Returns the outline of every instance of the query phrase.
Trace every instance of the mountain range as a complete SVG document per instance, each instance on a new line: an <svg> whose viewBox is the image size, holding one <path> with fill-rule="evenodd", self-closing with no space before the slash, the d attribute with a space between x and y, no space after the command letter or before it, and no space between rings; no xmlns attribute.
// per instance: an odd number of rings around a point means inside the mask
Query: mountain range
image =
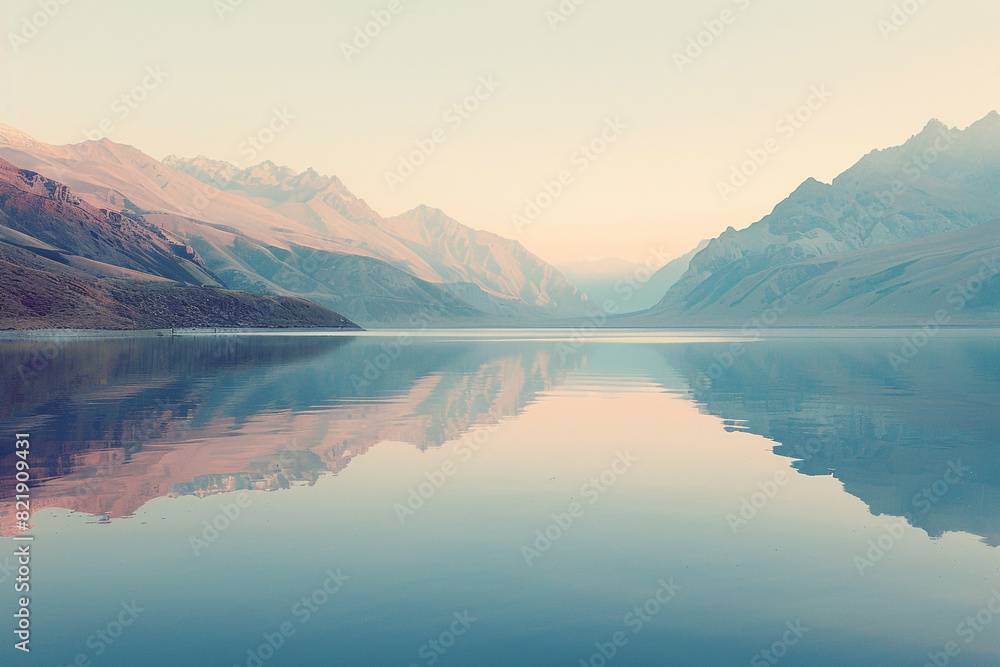
<svg viewBox="0 0 1000 667"><path fill-rule="evenodd" d="M474 285L501 302L510 300L552 315L564 308L580 308L581 296L555 269L527 251L520 243L463 225L438 209L421 206L393 218L384 218L347 190L338 178L319 175L311 169L300 173L267 161L251 168L239 169L230 164L201 157L186 160L169 155L163 163L219 190L236 193L259 205L297 222L321 235L383 260L424 280L454 284Z"/></svg>
<svg viewBox="0 0 1000 667"><path fill-rule="evenodd" d="M134 148L104 139L63 146L47 145L11 127L0 127L0 265L6 289L0 301L0 327L140 327L225 325L218 313L227 313L232 325L432 327L570 325L590 315L628 283L630 299L609 322L624 327L742 326L769 312L768 326L850 326L936 324L997 324L1000 303L1000 237L1000 114L994 112L962 131L933 120L901 146L871 152L829 184L809 178L764 218L740 230L733 227L661 267L607 259L553 267L514 241L464 225L438 209L422 205L395 217L383 217L335 177L265 162L246 168L205 157L155 159Z"/></svg>
<svg viewBox="0 0 1000 667"><path fill-rule="evenodd" d="M84 204L132 219L141 219L152 235L162 235L166 242L187 248L191 258L212 280L192 275L190 284L210 284L256 294L302 297L365 325L413 325L416 320L432 325L520 322L583 314L586 298L554 269L515 242L462 225L435 208L420 207L394 218L384 218L348 191L338 179L307 170L301 173L267 162L245 169L205 158L156 160L132 147L105 139L64 146L46 145L8 126L0 126L0 158L65 186Z"/></svg>
<svg viewBox="0 0 1000 667"><path fill-rule="evenodd" d="M691 259L689 268L657 305L631 322L647 326L682 325L740 325L769 310L781 311L778 326L909 324L943 313L949 324L997 324L1000 307L1000 284L990 280L1000 269L1000 117L995 111L961 132L935 120L901 146L871 152L828 185L809 178L767 216L739 232L732 226Z"/></svg>

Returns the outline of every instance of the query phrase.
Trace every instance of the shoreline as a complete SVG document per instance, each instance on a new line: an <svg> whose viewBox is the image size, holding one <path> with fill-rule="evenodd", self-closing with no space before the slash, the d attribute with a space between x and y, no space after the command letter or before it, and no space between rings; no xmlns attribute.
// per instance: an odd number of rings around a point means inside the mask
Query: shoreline
<svg viewBox="0 0 1000 667"><path fill-rule="evenodd" d="M366 331L362 328L319 329L311 328L235 328L209 327L201 328L151 329L143 330L119 329L63 329L57 328L35 329L8 329L0 330L0 341L11 341L64 338L81 340L92 339L183 337L199 335L283 335L287 334L346 335L355 335Z"/></svg>
<svg viewBox="0 0 1000 667"><path fill-rule="evenodd" d="M235 335L254 336L398 336L403 335L416 337L453 336L489 334L497 335L502 332L517 332L521 335L550 335L562 332L588 338L598 338L606 334L693 334L699 332L737 334L744 338L759 338L786 337L797 334L843 334L855 332L878 332L883 334L912 332L920 326L911 325L849 325L845 326L815 325L772 327L749 336L743 333L745 326L618 327L594 328L581 333L579 326L499 327L460 327L413 330L389 328L381 329L348 328L330 329L302 328L191 328L132 330L102 329L12 329L0 330L0 342L62 339L85 340L206 336L231 336ZM939 326L938 332L985 334L994 333L1000 334L1000 325L986 324L957 324Z"/></svg>

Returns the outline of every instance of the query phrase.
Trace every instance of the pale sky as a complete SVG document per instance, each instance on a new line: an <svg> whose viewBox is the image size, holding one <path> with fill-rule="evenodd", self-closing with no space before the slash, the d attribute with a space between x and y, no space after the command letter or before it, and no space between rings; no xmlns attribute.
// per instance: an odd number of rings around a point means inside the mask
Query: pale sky
<svg viewBox="0 0 1000 667"><path fill-rule="evenodd" d="M167 154L208 156L244 164L250 154L240 144L267 127L276 109L295 116L254 158L339 176L350 190L387 216L423 203L440 208L463 223L511 237L552 263L608 254L644 262L652 245L676 256L731 225L740 229L762 217L809 176L827 182L870 150L900 144L934 118L963 128L1000 106L999 4L993 0L837 0L719 0L711 2L587 0L554 29L545 15L562 0L459 1L455 0L285 0L7 0L1 13L4 39L0 47L0 120L48 143L77 142L107 117L115 126L106 136L162 159ZM725 202L717 190L734 166L774 137L778 151ZM437 129L442 144L394 191L384 175ZM518 229L511 218L565 170L571 173L562 193L529 225ZM673 56L726 9L729 23L681 73ZM340 46L391 4L401 11L349 61ZM482 76L500 84L460 124L445 112L475 91ZM775 125L808 101L814 87L831 93L794 132ZM615 140L593 161L577 153L615 118L626 126L607 134ZM890 21L897 3L919 8L897 31L883 34L878 21ZM49 4L59 10L34 33L23 22ZM151 87L131 109L116 101L145 80ZM158 67L165 74L159 82L145 73Z"/></svg>

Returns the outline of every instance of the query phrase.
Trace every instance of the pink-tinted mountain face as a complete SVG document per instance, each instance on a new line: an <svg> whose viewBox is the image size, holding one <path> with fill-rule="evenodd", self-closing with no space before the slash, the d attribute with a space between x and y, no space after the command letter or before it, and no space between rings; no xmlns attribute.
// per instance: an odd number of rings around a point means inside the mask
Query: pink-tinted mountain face
<svg viewBox="0 0 1000 667"><path fill-rule="evenodd" d="M418 228L434 220L420 221L415 229L409 213L394 221L385 219L334 178L311 171L299 172L267 162L245 169L205 158L156 160L134 148L105 139L64 146L46 145L10 127L0 125L0 157L70 187L85 203L128 216L138 216L199 255L208 271L225 287L268 294L300 296L337 311L362 324L408 326L423 320L426 326L521 322L581 314L585 298L555 270L517 244L455 223L437 228L433 236Z"/></svg>
<svg viewBox="0 0 1000 667"><path fill-rule="evenodd" d="M21 169L0 158L0 222L5 227L80 257L177 281L214 284L195 253L183 243L169 237L137 215L96 208L84 201L66 186L33 172Z"/></svg>
<svg viewBox="0 0 1000 667"><path fill-rule="evenodd" d="M463 225L438 209L421 206L394 218L384 218L351 192L335 177L323 176L311 169L301 172L269 162L238 170L234 165L201 157L190 159L167 157L164 163L205 183L244 197L348 246L368 252L420 278L434 282L470 284L502 302L519 303L542 313L573 315L582 312L584 297L556 269L525 249L520 243Z"/></svg>
<svg viewBox="0 0 1000 667"><path fill-rule="evenodd" d="M140 213L95 208L61 183L0 159L0 310L0 329L75 328L95 329L264 326L269 327L313 326L338 328L355 326L334 312L305 300L216 289L223 285L192 248L177 237L148 222Z"/></svg>

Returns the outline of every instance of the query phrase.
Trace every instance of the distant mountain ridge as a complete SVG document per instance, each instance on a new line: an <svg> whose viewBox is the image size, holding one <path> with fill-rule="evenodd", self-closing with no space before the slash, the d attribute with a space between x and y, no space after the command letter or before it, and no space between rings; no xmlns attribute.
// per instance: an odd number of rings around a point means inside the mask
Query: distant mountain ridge
<svg viewBox="0 0 1000 667"><path fill-rule="evenodd" d="M595 308L604 308L604 304L613 302L620 308L621 314L642 312L658 304L666 293L689 268L690 260L709 243L705 240L692 250L661 265L666 256L653 248L647 264L640 264L612 257L605 257L568 263L558 267L562 274L587 295L588 301Z"/></svg>
<svg viewBox="0 0 1000 667"><path fill-rule="evenodd" d="M582 295L556 269L528 251L518 242L463 225L438 209L422 205L396 217L384 218L351 192L335 177L321 175L311 169L301 173L269 161L242 170L231 164L202 157L187 159L170 156L164 159L164 164L223 191L236 193L345 245L365 251L424 280L449 284L469 284L500 300L519 301L527 308L516 308L521 316L539 315L574 315L582 313L585 305ZM484 305L496 315L504 309L502 304Z"/></svg>
<svg viewBox="0 0 1000 667"><path fill-rule="evenodd" d="M871 152L828 185L809 178L765 218L739 231L731 227L690 260L690 268L650 312L643 323L722 323L759 313L790 293L800 298L798 322L876 321L902 324L926 312L914 291L916 282L931 280L929 274L911 283L912 269L900 264L886 267L886 261L913 262L929 257L939 249L934 239L1000 219L1000 114L993 112L965 130L951 129L934 120L902 146ZM945 242L956 254L955 262L977 251L990 252L995 245L994 226ZM842 290L838 281L853 280L855 286L868 284L884 305L864 313L873 304L856 291ZM920 293L925 299L950 285L923 284ZM976 295L982 305L992 294L984 291ZM895 271L899 280L887 282L888 270ZM975 276L979 271L970 265L965 269ZM831 302L840 289L843 300ZM947 279L960 280L954 271ZM814 307L823 298L824 308ZM896 251L892 247L912 243Z"/></svg>

